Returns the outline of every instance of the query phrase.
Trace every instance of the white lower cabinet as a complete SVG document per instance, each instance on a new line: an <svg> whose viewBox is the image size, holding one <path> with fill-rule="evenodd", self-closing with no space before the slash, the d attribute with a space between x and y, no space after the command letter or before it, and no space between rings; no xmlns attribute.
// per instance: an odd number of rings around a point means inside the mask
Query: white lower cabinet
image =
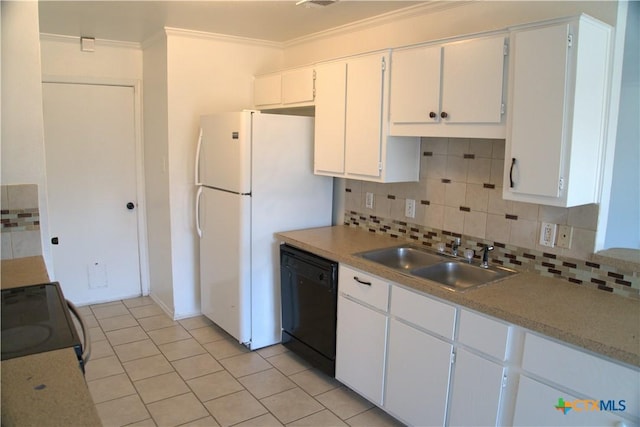
<svg viewBox="0 0 640 427"><path fill-rule="evenodd" d="M502 394L506 384L506 369L503 364L506 359L510 325L461 308L459 315L457 342L458 346L455 351L449 407L448 425L459 426L481 425L483 426L498 425L500 421Z"/></svg>
<svg viewBox="0 0 640 427"><path fill-rule="evenodd" d="M450 402L449 419L448 426L490 426L497 425L500 407L500 399L503 388L503 366L463 349L458 349L455 356L454 371L452 381L452 392Z"/></svg>
<svg viewBox="0 0 640 427"><path fill-rule="evenodd" d="M402 421L415 426L427 426L444 425L452 345L395 319L391 319L388 350L388 363L385 399L385 409Z"/></svg>
<svg viewBox="0 0 640 427"><path fill-rule="evenodd" d="M630 427L638 424L619 416L613 412L596 409L593 404L577 397L522 375L519 382L513 426L591 426ZM575 408L566 410L562 408L566 405L575 405ZM595 402L599 405L599 401Z"/></svg>
<svg viewBox="0 0 640 427"><path fill-rule="evenodd" d="M353 268L340 264L337 333L336 378L404 423L413 426L486 426L505 425L528 426L640 426L640 368L623 365L524 330L512 324L444 302ZM572 409L562 410L563 402Z"/></svg>
<svg viewBox="0 0 640 427"><path fill-rule="evenodd" d="M592 426L638 426L640 422L640 369L628 367L528 332L525 337L522 365L523 374L520 376L514 414L514 425L559 426L569 425Z"/></svg>
<svg viewBox="0 0 640 427"><path fill-rule="evenodd" d="M340 264L339 271L339 288L336 343L336 378L340 381L372 402L381 406L383 402L383 395L388 317L386 313L388 298L388 283L362 272Z"/></svg>
<svg viewBox="0 0 640 427"><path fill-rule="evenodd" d="M391 315L388 348L388 357L385 394L385 409L401 420L411 425L422 426L444 425L452 354L452 345L450 341L453 337L456 311L455 307L398 286L392 284L390 310Z"/></svg>
<svg viewBox="0 0 640 427"><path fill-rule="evenodd" d="M338 303L337 353L336 362L336 378L377 405L382 405L386 334L387 330L387 317L351 300L341 296Z"/></svg>

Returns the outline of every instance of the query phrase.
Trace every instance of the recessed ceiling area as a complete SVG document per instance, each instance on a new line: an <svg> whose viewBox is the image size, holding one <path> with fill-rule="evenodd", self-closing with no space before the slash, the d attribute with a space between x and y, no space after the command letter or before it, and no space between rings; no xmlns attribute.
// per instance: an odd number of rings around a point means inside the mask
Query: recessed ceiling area
<svg viewBox="0 0 640 427"><path fill-rule="evenodd" d="M404 1L400 0L380 1L341 0L326 6L304 4L296 5L297 0L263 1L112 1L54 1L40 0L39 7L40 33L46 33L140 43L156 34L164 27L170 27L256 39L282 43L313 34L382 15L435 2L429 1Z"/></svg>

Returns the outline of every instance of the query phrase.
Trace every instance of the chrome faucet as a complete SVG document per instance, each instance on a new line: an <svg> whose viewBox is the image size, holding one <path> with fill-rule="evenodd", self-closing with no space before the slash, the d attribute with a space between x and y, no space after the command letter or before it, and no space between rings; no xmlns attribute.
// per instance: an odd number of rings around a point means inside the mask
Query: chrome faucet
<svg viewBox="0 0 640 427"><path fill-rule="evenodd" d="M482 256L482 260L481 267L486 268L490 267L489 266L488 259L488 252L494 250L494 246L486 245L485 245L483 249Z"/></svg>
<svg viewBox="0 0 640 427"><path fill-rule="evenodd" d="M452 241L452 249L451 251L453 256L458 256L458 250L460 246L461 242L461 239L458 237Z"/></svg>

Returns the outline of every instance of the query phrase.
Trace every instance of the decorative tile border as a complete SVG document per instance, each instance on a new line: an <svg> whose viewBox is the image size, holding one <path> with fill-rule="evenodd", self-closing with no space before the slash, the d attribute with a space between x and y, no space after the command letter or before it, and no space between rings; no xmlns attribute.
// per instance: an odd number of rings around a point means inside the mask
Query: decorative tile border
<svg viewBox="0 0 640 427"><path fill-rule="evenodd" d="M397 220L392 220L364 214L353 211L345 211L344 222L346 226L363 228L373 233L387 235L393 238L409 241L429 247L435 247L437 243L444 242L449 248L454 237L458 237L462 239L461 248L467 248L476 250L475 258L479 260L480 249L487 244L493 245L495 249L490 254L490 262L523 271L535 273L545 276L566 280L572 283L591 287L622 296L630 298L640 299L640 273L636 271L621 271L613 267L600 264L585 260L580 260L563 257L558 255L480 239L446 231L433 229L420 225Z"/></svg>
<svg viewBox="0 0 640 427"><path fill-rule="evenodd" d="M27 231L40 230L39 208L33 208L30 209L0 210L1 217L0 220L2 226L0 230L2 232L8 232Z"/></svg>

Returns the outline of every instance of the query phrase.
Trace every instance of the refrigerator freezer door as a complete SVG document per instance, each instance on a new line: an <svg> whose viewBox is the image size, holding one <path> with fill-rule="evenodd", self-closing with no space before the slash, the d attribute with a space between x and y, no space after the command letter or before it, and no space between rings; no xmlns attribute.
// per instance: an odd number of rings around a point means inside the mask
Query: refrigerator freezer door
<svg viewBox="0 0 640 427"><path fill-rule="evenodd" d="M200 206L200 225L202 232L200 243L201 305L202 313L243 344L251 340L251 280L250 219L251 197L234 194L205 187L202 192Z"/></svg>
<svg viewBox="0 0 640 427"><path fill-rule="evenodd" d="M205 186L222 189L241 194L249 194L251 190L251 130L252 112L242 112L224 113L201 117L201 123L202 137L200 145L200 152L195 155L199 158L199 183Z"/></svg>

